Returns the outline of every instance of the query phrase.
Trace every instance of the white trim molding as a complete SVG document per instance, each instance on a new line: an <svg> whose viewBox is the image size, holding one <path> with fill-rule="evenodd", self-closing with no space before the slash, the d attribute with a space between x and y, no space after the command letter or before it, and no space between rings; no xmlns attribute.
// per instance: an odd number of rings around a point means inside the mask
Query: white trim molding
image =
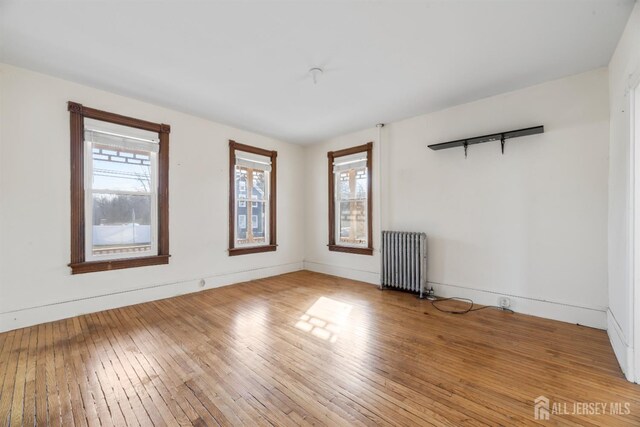
<svg viewBox="0 0 640 427"><path fill-rule="evenodd" d="M360 270L351 268L332 265L305 260L303 264L305 270L336 276L368 283L375 285L379 285L379 273L364 270Z"/></svg>
<svg viewBox="0 0 640 427"><path fill-rule="evenodd" d="M126 290L108 294L52 303L40 306L23 308L0 313L0 332L71 317L88 313L142 303L258 279L303 270L307 270L342 277L375 285L379 285L379 273L308 261L292 263L244 271L231 272L178 282L158 284L141 288ZM445 297L457 296L471 299L476 303L486 305L496 305L498 298L504 296L511 299L512 309L517 312L607 330L607 321L611 341L617 356L621 361L620 350L627 361L632 359L632 353L615 321L608 320L607 309L575 306L559 302L539 300L490 291L439 283L429 282L438 296ZM200 283L201 279L205 281L204 287Z"/></svg>
<svg viewBox="0 0 640 427"><path fill-rule="evenodd" d="M144 287L119 291L112 293L56 302L38 306L21 308L0 313L0 332L21 328L72 317L84 314L143 303L225 286L302 270L303 261L248 270L209 275L199 278L176 282L156 284Z"/></svg>
<svg viewBox="0 0 640 427"><path fill-rule="evenodd" d="M511 309L519 313L531 315L606 330L607 322L606 307L585 307L558 301L548 301L491 291L429 281L428 286L433 287L437 297L457 297L473 299L474 303L485 305L497 305L499 297L508 297L511 302ZM324 264L304 260L304 269L312 271L346 278L379 285L379 273L354 269L347 267Z"/></svg>
<svg viewBox="0 0 640 427"><path fill-rule="evenodd" d="M486 290L478 289L462 286L431 282L429 281L427 286L433 286L436 295L443 298L455 297L468 298L481 305L498 305L498 298L505 297L510 299L510 309L518 313L524 314L601 329L607 329L606 312L606 307L588 307L571 304L565 302L544 300Z"/></svg>
<svg viewBox="0 0 640 427"><path fill-rule="evenodd" d="M628 380L633 382L634 364L634 353L633 349L629 344L622 330L613 313L608 308L607 313L607 325L608 323L607 333L615 355L623 372Z"/></svg>

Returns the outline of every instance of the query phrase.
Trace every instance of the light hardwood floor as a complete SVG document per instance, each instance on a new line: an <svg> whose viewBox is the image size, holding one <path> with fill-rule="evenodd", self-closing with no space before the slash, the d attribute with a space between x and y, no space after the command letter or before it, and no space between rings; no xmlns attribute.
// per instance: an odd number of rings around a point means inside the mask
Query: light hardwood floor
<svg viewBox="0 0 640 427"><path fill-rule="evenodd" d="M463 315L449 315L436 311L429 302L404 293L378 290L375 286L310 272L299 272L134 306L87 315L0 334L0 425L29 425L229 425L524 425L535 424L533 400L542 394L571 412L575 402L629 403L630 415L553 415L544 424L579 425L640 425L640 387L624 381L604 331L490 309Z"/></svg>

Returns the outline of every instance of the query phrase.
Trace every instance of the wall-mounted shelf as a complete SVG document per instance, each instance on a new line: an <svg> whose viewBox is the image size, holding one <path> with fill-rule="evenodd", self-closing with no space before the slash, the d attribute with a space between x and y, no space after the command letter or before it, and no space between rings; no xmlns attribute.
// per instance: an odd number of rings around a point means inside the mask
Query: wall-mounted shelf
<svg viewBox="0 0 640 427"><path fill-rule="evenodd" d="M494 141L501 141L501 150L504 155L504 145L506 140L508 139L531 135L544 133L544 126L540 126L538 126L503 132L469 138L446 142L428 145L433 150L438 150L459 147L464 147L466 158L467 148L470 145Z"/></svg>

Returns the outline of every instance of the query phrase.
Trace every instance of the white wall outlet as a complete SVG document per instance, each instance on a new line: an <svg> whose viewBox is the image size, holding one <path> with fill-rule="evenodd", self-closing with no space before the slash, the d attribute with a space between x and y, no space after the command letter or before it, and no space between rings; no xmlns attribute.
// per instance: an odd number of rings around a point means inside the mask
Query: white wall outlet
<svg viewBox="0 0 640 427"><path fill-rule="evenodd" d="M511 304L510 298L506 297L500 297L498 300L498 306L503 309L510 309L508 308L512 305Z"/></svg>

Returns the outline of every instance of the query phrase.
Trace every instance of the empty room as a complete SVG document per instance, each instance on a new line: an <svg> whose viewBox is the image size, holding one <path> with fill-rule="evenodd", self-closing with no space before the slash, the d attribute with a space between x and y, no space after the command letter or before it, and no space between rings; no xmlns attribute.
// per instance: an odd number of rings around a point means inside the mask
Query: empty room
<svg viewBox="0 0 640 427"><path fill-rule="evenodd" d="M640 426L640 3L634 0L213 1L0 0L0 426L432 426L487 425Z"/></svg>

